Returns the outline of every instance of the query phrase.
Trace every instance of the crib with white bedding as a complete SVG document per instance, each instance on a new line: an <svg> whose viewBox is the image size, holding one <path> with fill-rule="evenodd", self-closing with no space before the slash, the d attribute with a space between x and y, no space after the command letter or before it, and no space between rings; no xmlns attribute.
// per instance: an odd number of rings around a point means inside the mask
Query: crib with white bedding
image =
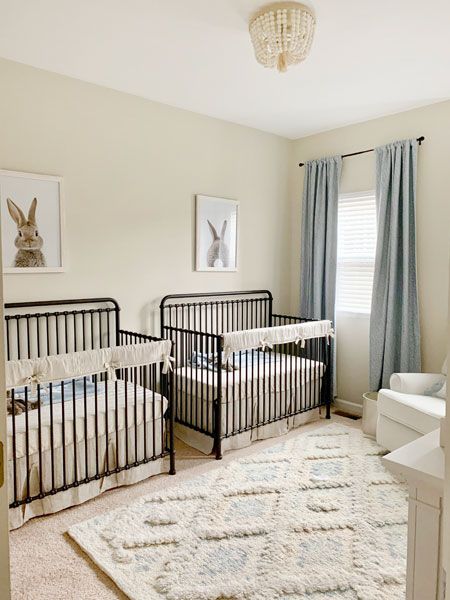
<svg viewBox="0 0 450 600"><path fill-rule="evenodd" d="M120 326L120 307L113 298L88 299L17 303L6 304L5 324L6 368L8 393L7 450L11 528L17 528L32 517L55 512L90 499L108 489L137 482L165 470L164 457L169 456L169 473L175 473L172 414L169 405L167 368L171 345L154 337L122 330Z"/></svg>
<svg viewBox="0 0 450 600"><path fill-rule="evenodd" d="M273 297L268 290L256 291L195 294L178 294L166 296L161 303L161 336L173 341L175 365L170 388L175 420L175 434L188 444L207 454L214 450L217 458L221 458L223 450L248 445L251 441L279 435L310 420L317 418L321 407L325 407L328 419L332 397L331 322L277 314L273 314Z"/></svg>

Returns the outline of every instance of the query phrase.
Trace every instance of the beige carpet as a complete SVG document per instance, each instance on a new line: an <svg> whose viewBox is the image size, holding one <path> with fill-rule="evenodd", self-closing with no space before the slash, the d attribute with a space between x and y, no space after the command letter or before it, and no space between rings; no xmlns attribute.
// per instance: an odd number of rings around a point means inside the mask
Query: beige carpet
<svg viewBox="0 0 450 600"><path fill-rule="evenodd" d="M110 491L97 498L77 507L72 508L53 515L32 520L21 528L12 532L10 537L12 594L13 600L82 600L125 599L124 594L119 591L112 581L97 568L68 536L66 532L70 526L132 502L142 496L175 485L182 480L187 479L219 466L224 463L277 443L277 439L254 443L250 448L228 452L222 461L216 461L197 452L178 441L177 448L177 476L159 475L139 484ZM321 421L300 428L287 434L286 440L308 430L328 424L330 421ZM351 426L359 427L361 422L335 416L332 420Z"/></svg>

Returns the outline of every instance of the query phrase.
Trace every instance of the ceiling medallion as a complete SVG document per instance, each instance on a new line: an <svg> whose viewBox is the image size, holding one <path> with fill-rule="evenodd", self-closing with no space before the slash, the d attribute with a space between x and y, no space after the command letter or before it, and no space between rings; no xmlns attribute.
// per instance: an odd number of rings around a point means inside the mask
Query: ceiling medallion
<svg viewBox="0 0 450 600"><path fill-rule="evenodd" d="M251 19L249 25L250 36L253 44L257 61L265 67L270 68L277 67L280 72L285 72L288 66L300 63L307 57L312 43L315 26L315 18L311 10L306 6L297 2L277 2L264 7L257 12Z"/></svg>

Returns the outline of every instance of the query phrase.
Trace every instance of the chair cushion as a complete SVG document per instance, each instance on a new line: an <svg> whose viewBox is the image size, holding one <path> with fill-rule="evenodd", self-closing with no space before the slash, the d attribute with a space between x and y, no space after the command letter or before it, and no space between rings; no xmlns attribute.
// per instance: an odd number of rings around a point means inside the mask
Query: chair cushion
<svg viewBox="0 0 450 600"><path fill-rule="evenodd" d="M445 411L446 403L443 399L434 397L401 393L386 389L382 389L379 393L378 398L378 413L383 415L394 421L412 429L422 434L427 434L439 427L441 418L445 417Z"/></svg>

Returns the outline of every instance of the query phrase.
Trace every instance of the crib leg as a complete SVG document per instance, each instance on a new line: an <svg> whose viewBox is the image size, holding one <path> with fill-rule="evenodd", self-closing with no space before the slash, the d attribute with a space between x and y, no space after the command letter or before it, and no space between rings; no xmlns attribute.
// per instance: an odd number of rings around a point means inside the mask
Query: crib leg
<svg viewBox="0 0 450 600"><path fill-rule="evenodd" d="M170 453L170 464L169 473L170 475L174 475L176 474L175 457L175 450L172 450Z"/></svg>
<svg viewBox="0 0 450 600"><path fill-rule="evenodd" d="M215 456L216 460L222 460L222 449L221 426L221 410L222 408L220 395L214 402L215 413L214 415L215 421L214 444ZM221 390L221 372L219 369L218 380L218 389ZM219 346L218 354L219 360L219 364L221 364L221 351Z"/></svg>
<svg viewBox="0 0 450 600"><path fill-rule="evenodd" d="M215 448L215 456L216 460L221 460L223 456L222 453L222 446L221 441L220 439L216 441Z"/></svg>

